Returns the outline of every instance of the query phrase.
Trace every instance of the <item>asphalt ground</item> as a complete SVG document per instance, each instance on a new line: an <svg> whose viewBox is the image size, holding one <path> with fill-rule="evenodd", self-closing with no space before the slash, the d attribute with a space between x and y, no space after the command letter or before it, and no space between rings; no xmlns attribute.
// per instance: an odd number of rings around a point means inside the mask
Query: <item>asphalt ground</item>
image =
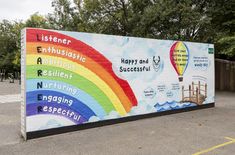
<svg viewBox="0 0 235 155"><path fill-rule="evenodd" d="M0 104L0 155L4 155L19 154L23 155L50 154L65 155L69 154L88 155L169 155L198 155L202 154L209 155L235 155L235 93L227 92L216 92L216 107L212 108L156 117L106 126L94 128L41 138L25 141L20 137L20 103L18 102ZM0 94L3 95L2 91L6 91L15 94L19 93L19 85L15 83L14 86L5 86L6 90L2 90L3 85L0 82Z"/></svg>
<svg viewBox="0 0 235 155"><path fill-rule="evenodd" d="M2 82L0 82L0 95L16 94L19 94L20 93L20 89L19 80L14 80L14 83L9 83L9 80L5 80Z"/></svg>

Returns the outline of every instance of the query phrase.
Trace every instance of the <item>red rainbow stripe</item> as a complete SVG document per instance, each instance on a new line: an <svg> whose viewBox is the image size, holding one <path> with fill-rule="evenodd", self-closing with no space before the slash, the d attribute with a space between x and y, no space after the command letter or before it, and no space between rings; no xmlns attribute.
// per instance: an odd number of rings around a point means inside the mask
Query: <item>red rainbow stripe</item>
<svg viewBox="0 0 235 155"><path fill-rule="evenodd" d="M127 81L124 80L119 78L113 71L112 68L112 63L100 53L96 50L90 46L86 44L81 41L75 39L71 37L57 32L39 29L33 29L31 28L26 30L27 32L26 42L36 42L49 43L55 45L59 45L64 47L74 49L72 50L78 51L84 55L92 59L103 67L117 82L123 90L131 102L132 105L135 106L137 105L137 100L134 94ZM65 40L61 40L64 41L59 43L46 41L41 40L42 36L51 36L59 38L63 38Z"/></svg>

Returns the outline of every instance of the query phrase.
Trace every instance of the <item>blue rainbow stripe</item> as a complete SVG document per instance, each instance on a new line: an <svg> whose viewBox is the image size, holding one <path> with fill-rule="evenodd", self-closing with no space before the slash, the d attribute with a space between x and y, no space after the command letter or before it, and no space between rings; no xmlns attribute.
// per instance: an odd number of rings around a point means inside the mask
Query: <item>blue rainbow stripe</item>
<svg viewBox="0 0 235 155"><path fill-rule="evenodd" d="M46 103L42 103L38 104L39 103L32 103L34 104L29 104L27 105L27 109L28 109L26 113L26 116L30 116L43 114L50 115L56 115L61 116L65 118L70 120L76 124L81 124L88 121L88 120L81 116L82 115L75 111L74 111L71 109L65 106L60 104L50 103L51 104ZM42 108L46 106L51 107L58 109L59 109L60 107L61 111L60 113L54 112L54 113L46 111L40 111L39 113L38 108L38 107L42 107ZM70 118L70 115L67 115L68 110L70 112L69 114L73 113L73 114ZM77 116L77 120L73 119L73 115L76 115ZM63 110L67 111L66 112L63 116L62 111ZM78 118L79 116L79 120Z"/></svg>
<svg viewBox="0 0 235 155"><path fill-rule="evenodd" d="M99 116L97 117L102 118L107 115L106 113L99 103L91 96L84 91L78 88L63 82L59 81L48 80L40 79L29 79L31 80L27 80L27 92L29 92L37 90L37 86L37 82L43 82L44 84L55 83L64 86L72 88L77 90L77 93L74 95L66 91L58 89L52 88L46 88L38 89L39 90L47 90L59 92L67 95L72 96L78 100L79 100L83 103L87 103L86 104L89 108L95 112L96 116Z"/></svg>
<svg viewBox="0 0 235 155"><path fill-rule="evenodd" d="M66 106L73 109L75 111L79 113L85 118L88 120L89 120L89 118L96 115L89 107L79 100L78 100L75 98L60 92L54 91L42 90L38 90L40 91L35 91L27 92L26 97L27 105L29 104L33 104L38 103L36 104L43 103L48 103L49 106L52 103L65 105ZM41 94L45 96L56 96L68 99L73 101L72 105L70 107L68 104L60 103L53 101L50 102L46 101L38 101L38 94Z"/></svg>

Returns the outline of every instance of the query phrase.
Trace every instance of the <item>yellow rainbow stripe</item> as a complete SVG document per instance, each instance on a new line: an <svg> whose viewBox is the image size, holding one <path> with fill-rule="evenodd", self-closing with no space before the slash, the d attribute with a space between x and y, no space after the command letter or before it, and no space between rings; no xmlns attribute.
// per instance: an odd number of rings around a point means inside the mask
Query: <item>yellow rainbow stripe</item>
<svg viewBox="0 0 235 155"><path fill-rule="evenodd" d="M85 67L79 64L68 60L63 58L50 56L44 55L40 55L40 56L42 59L43 60L51 60L72 66L69 70L79 75L84 77L96 85L97 85L98 88L104 92L104 93L110 100L117 111L121 116L125 116L127 112L121 102L117 96L109 86L100 78L94 73ZM26 56L27 64L28 65L35 65L37 64L37 60L39 57L38 55L32 54ZM54 66L62 68L68 70L68 68L66 68L62 66L57 63L54 64L50 66ZM49 64L44 64L47 65L51 65Z"/></svg>

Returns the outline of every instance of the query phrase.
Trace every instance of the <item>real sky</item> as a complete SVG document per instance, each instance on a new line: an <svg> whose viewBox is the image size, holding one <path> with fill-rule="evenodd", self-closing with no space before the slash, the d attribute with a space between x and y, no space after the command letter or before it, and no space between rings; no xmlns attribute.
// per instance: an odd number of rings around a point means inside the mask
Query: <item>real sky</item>
<svg viewBox="0 0 235 155"><path fill-rule="evenodd" d="M53 12L53 7L52 9L51 4L52 0L0 0L0 21L4 19L11 20L27 20L30 16L31 15L37 12L42 15L45 15L51 12Z"/></svg>

